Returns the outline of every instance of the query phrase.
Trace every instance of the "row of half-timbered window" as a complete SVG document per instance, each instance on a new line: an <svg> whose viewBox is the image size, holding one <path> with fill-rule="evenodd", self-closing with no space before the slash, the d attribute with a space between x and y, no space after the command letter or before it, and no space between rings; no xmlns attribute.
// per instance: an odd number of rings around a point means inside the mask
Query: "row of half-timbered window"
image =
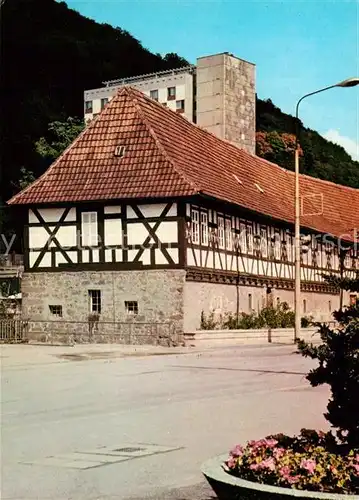
<svg viewBox="0 0 359 500"><path fill-rule="evenodd" d="M219 248L225 248L225 221L223 216L218 216L217 219L217 230L218 244Z"/></svg>
<svg viewBox="0 0 359 500"><path fill-rule="evenodd" d="M82 240L82 245L92 247L98 245L98 229L97 212L82 212L82 226L81 230Z"/></svg>
<svg viewBox="0 0 359 500"><path fill-rule="evenodd" d="M208 239L209 241L208 234L208 213L203 211L201 211L200 216L201 240L201 244L204 245L208 245Z"/></svg>
<svg viewBox="0 0 359 500"><path fill-rule="evenodd" d="M191 234L192 242L195 244L199 244L200 240L200 236L199 225L200 227L199 220L199 210L197 209L193 209L192 207L191 214Z"/></svg>

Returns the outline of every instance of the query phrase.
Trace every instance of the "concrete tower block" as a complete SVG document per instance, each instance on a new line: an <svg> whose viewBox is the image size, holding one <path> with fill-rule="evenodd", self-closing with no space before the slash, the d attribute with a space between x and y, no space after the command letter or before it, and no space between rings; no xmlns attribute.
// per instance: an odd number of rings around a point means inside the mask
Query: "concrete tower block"
<svg viewBox="0 0 359 500"><path fill-rule="evenodd" d="M231 142L255 155L255 65L226 53L206 57L202 57L197 60L197 124L218 136Z"/></svg>

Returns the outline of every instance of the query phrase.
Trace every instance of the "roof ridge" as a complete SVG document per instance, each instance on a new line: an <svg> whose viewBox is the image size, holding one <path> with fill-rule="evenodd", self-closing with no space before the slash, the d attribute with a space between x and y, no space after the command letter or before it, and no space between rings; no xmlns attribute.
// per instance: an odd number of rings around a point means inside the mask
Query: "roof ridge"
<svg viewBox="0 0 359 500"><path fill-rule="evenodd" d="M82 131L74 140L55 160L42 174L24 189L20 191L10 198L7 202L9 204L16 200L17 197L21 195L21 196L40 182L44 176L46 176L53 170L70 148L72 148L82 137L87 130L92 127L97 120L100 116L100 114L96 117L87 124L85 122L85 126Z"/></svg>
<svg viewBox="0 0 359 500"><path fill-rule="evenodd" d="M157 146L161 153L164 157L170 164L177 174L181 176L186 183L199 194L201 191L197 185L187 178L182 169L178 167L170 157L164 147L160 141L157 137L142 108L136 96L131 87L126 87L120 92L125 93L124 91L126 88L126 93L130 96L132 100L137 112L147 128L154 140ZM146 96L151 103L154 102L163 109L164 107L160 104Z"/></svg>
<svg viewBox="0 0 359 500"><path fill-rule="evenodd" d="M190 122L184 117L180 114L176 116L187 122L189 124L220 141L227 144L231 147L244 152L246 154L257 160L262 161L274 166L282 171L291 175L294 175L294 172L271 161L261 157L244 149L233 142L227 139L219 137L214 133L204 128L196 123ZM147 101L159 107L168 113L174 113L170 108L165 107L160 103L152 99L148 96L140 91L129 85L128 85L119 90L119 92L123 92L124 89L133 94L140 93L143 98ZM300 178L306 178L323 183L325 183L341 188L352 190L357 193L359 189L354 187L336 183L335 182L308 175L309 174L300 173Z"/></svg>

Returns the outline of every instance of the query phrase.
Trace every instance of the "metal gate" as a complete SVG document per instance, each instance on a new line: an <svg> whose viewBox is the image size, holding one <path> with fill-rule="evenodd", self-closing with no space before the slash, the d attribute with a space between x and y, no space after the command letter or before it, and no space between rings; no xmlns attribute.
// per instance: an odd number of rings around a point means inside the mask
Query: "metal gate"
<svg viewBox="0 0 359 500"><path fill-rule="evenodd" d="M19 343L26 342L27 340L28 322L20 319L0 319L0 343Z"/></svg>

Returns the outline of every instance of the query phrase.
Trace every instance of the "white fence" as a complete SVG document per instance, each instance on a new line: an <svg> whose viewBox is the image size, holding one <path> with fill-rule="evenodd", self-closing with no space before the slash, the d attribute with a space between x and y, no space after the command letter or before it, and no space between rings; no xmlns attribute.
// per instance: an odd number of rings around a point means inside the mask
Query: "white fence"
<svg viewBox="0 0 359 500"><path fill-rule="evenodd" d="M209 345L213 346L217 345L248 344L246 345L271 343L280 344L294 344L294 328L266 329L221 330L200 330L193 332L189 332L185 334L186 344L191 345L202 346ZM308 342L315 344L319 343L321 339L317 327L313 328L302 328L300 338Z"/></svg>

